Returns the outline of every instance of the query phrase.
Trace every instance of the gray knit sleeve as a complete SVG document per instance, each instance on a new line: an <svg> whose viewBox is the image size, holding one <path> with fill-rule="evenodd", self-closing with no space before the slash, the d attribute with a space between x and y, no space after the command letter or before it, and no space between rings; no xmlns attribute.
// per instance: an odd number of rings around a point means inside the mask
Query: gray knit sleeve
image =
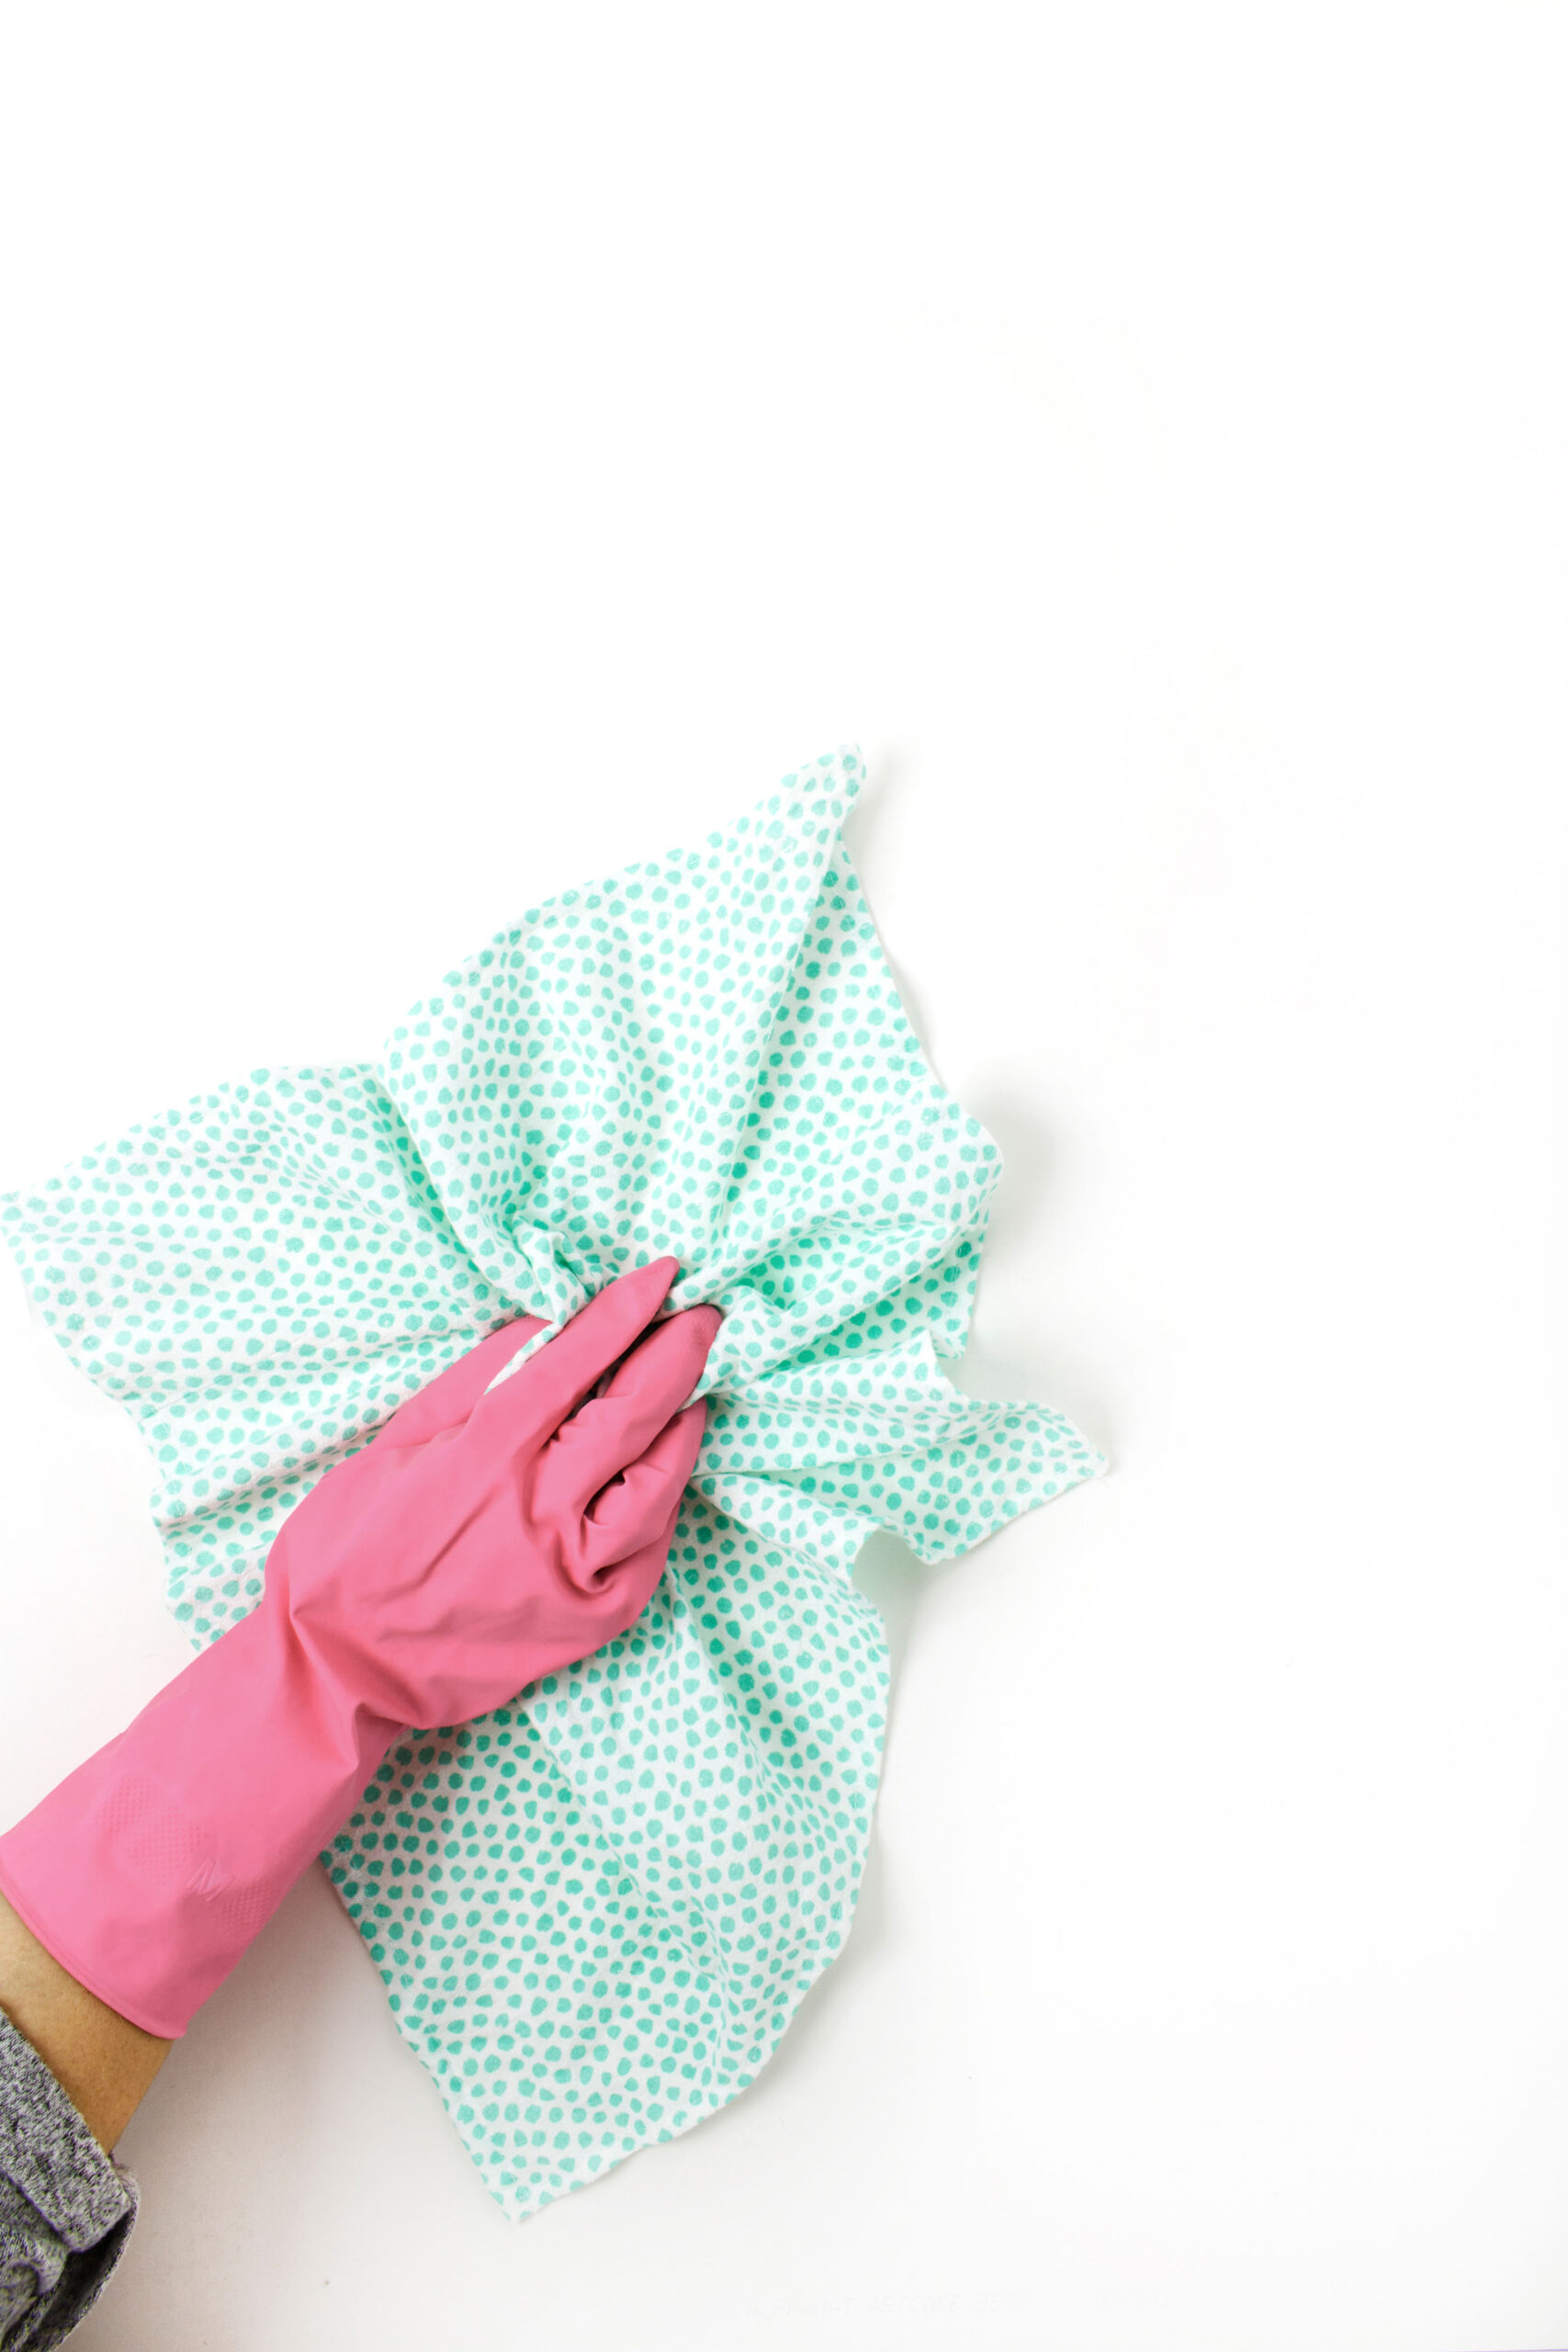
<svg viewBox="0 0 1568 2352"><path fill-rule="evenodd" d="M133 2222L137 2203L136 2183L106 2154L41 2058L0 2010L0 2352L42 2352L62 2341L94 2303L119 2256Z"/></svg>

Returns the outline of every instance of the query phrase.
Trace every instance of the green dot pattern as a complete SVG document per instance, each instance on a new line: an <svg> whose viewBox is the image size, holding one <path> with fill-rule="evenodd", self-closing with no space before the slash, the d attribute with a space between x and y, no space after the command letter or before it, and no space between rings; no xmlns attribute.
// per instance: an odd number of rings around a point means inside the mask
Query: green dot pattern
<svg viewBox="0 0 1568 2352"><path fill-rule="evenodd" d="M132 1413L151 1451L171 1605L199 1647L253 1606L278 1523L316 1479L479 1337L524 1312L557 1324L623 1269L670 1252L683 1269L672 1304L714 1300L726 1315L705 1379L710 1425L662 1582L637 1624L605 1648L472 1724L414 1731L391 1753L323 1861L384 1980L390 2004L498 2202L520 2218L721 2107L753 2078L846 1934L863 1871L878 1781L888 1672L881 1620L851 1577L863 1538L886 1527L927 1562L953 1557L1020 1512L1099 1472L1104 1462L1057 1412L961 1395L942 1369L964 1350L998 1152L931 1073L909 1025L840 834L863 770L851 747L810 763L725 831L540 906L498 934L403 1018L375 1065L255 1070L97 1148L0 1213L41 1314L84 1371Z"/></svg>

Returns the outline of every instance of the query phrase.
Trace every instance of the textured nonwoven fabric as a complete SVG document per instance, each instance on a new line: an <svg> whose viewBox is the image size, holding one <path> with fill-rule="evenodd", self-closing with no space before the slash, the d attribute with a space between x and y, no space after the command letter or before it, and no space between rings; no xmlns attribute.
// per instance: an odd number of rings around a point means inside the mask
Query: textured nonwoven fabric
<svg viewBox="0 0 1568 2352"><path fill-rule="evenodd" d="M323 1861L385 1984L390 2005L497 2201L518 2218L701 2120L750 2083L846 1935L863 1871L878 1781L888 1677L882 1622L851 1574L864 1538L885 1527L925 1561L946 1560L1105 1464L1059 1412L960 1394L942 1369L964 1349L998 1151L931 1073L907 1018L840 832L863 772L847 747L804 767L724 831L539 905L454 970L395 1027L375 1064L255 1070L85 1155L0 1214L41 1316L81 1368L132 1414L152 1453L171 1607L200 1647L253 1607L277 1525L314 1481L481 1335L524 1312L557 1324L624 1268L671 1253L683 1270L671 1306L714 1301L726 1316L705 1377L710 1423L662 1582L637 1624L604 1649L473 1724L413 1730L390 1754Z"/></svg>

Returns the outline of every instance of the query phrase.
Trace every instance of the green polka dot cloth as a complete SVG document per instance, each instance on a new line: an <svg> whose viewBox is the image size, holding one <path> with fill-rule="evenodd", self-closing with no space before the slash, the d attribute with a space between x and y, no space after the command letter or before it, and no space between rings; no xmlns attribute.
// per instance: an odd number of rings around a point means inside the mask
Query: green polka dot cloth
<svg viewBox="0 0 1568 2352"><path fill-rule="evenodd" d="M849 1930L876 1799L888 1672L881 1619L851 1579L859 1546L878 1527L937 1562L1104 1466L1061 1414L961 1395L942 1371L964 1350L998 1152L932 1075L910 1027L840 834L863 770L848 747L803 769L726 831L537 907L455 969L398 1024L375 1065L256 1070L96 1149L0 1213L42 1316L81 1367L135 1417L152 1453L171 1607L202 1645L253 1606L277 1525L315 1480L478 1338L525 1311L558 1322L626 1267L671 1252L684 1271L671 1303L716 1302L726 1317L705 1378L711 1419L664 1578L639 1623L604 1649L473 1724L413 1731L389 1757L324 1862L384 1981L391 2007L498 2202L519 2218L701 2120L750 2084Z"/></svg>

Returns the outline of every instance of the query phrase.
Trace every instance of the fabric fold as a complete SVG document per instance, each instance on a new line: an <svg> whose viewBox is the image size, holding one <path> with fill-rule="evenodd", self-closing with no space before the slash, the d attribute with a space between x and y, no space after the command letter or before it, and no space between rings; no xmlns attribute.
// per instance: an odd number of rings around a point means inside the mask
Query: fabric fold
<svg viewBox="0 0 1568 2352"><path fill-rule="evenodd" d="M946 1377L966 1338L998 1152L934 1077L908 1021L840 832L863 772L852 747L807 766L728 830L536 908L456 968L394 1028L376 1065L253 1072L88 1155L0 1214L43 1317L84 1370L132 1412L150 1447L173 1606L199 1645L248 1611L280 1519L318 1477L480 1335L523 1312L557 1325L624 1268L671 1252L683 1269L671 1306L714 1301L726 1316L705 1377L709 1429L661 1588L627 1635L477 1724L415 1735L393 1753L325 1860L386 1984L400 2029L426 2064L493 2194L519 2216L703 2118L750 2081L849 1927L874 1804L887 1681L882 1625L850 1575L861 1543L886 1527L925 1560L945 1559L1104 1465L1066 1419L1044 1407L970 1398Z"/></svg>

